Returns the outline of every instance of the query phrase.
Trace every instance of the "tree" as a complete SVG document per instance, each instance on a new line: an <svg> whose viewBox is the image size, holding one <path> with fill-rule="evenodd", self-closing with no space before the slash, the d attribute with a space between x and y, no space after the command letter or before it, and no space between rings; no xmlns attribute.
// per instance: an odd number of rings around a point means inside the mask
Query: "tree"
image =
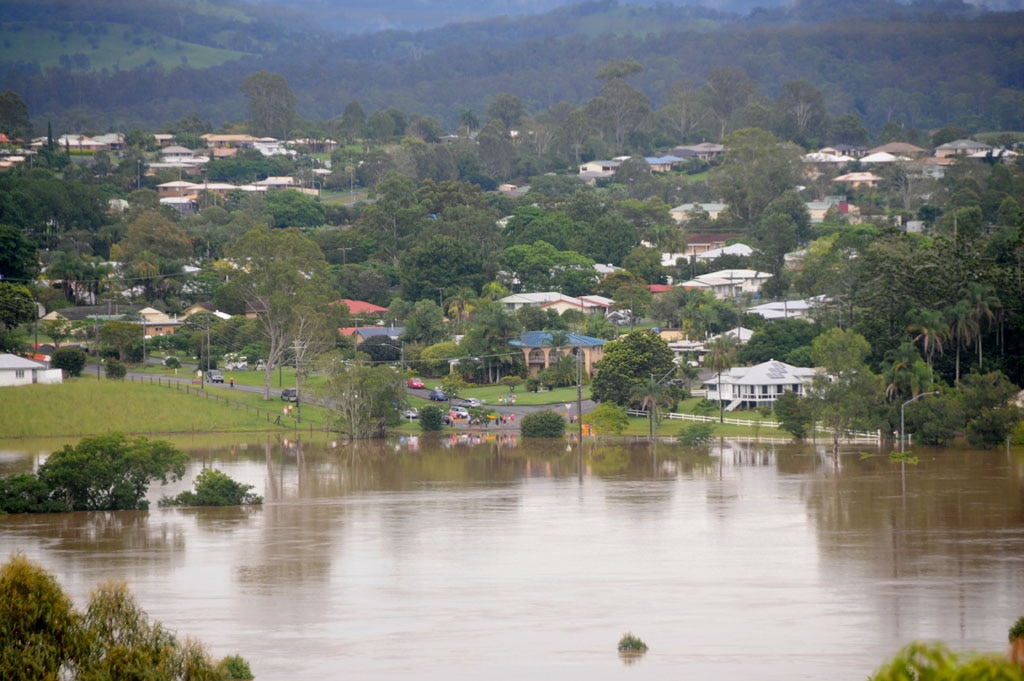
<svg viewBox="0 0 1024 681"><path fill-rule="evenodd" d="M31 138L33 128L27 104L16 92L9 89L0 94L0 133L6 134L10 139L27 141Z"/></svg>
<svg viewBox="0 0 1024 681"><path fill-rule="evenodd" d="M1007 437L1024 417L1024 411L1014 403L1018 390L1000 371L983 374L973 372L962 379L959 384L961 395L961 405L968 442L974 446L987 447L997 446L1005 442Z"/></svg>
<svg viewBox="0 0 1024 681"><path fill-rule="evenodd" d="M484 281L483 270L484 264L478 250L467 241L443 236L435 236L429 240L406 251L400 256L399 277L407 300L434 299L441 288L454 290L465 286L477 292Z"/></svg>
<svg viewBox="0 0 1024 681"><path fill-rule="evenodd" d="M777 198L797 184L800 171L800 150L790 143L782 143L770 133L763 130L747 128L733 132L723 142L727 150L719 167L713 175L712 186L727 205L729 213L745 225L752 225L760 219L769 205Z"/></svg>
<svg viewBox="0 0 1024 681"><path fill-rule="evenodd" d="M639 400L640 409L647 412L649 424L649 436L652 441L655 433L655 424L660 418L660 409L673 401L669 388L662 383L660 379L656 378L652 375L633 388L630 396L634 401Z"/></svg>
<svg viewBox="0 0 1024 681"><path fill-rule="evenodd" d="M4 282L0 282L0 330L11 330L24 323L30 322L36 319L36 306L31 292L26 286Z"/></svg>
<svg viewBox="0 0 1024 681"><path fill-rule="evenodd" d="M283 139L287 138L297 118L296 109L297 98L284 77L264 70L249 75L243 80L240 90L246 96L250 119L250 129L255 136L269 136Z"/></svg>
<svg viewBox="0 0 1024 681"><path fill-rule="evenodd" d="M346 365L338 365L328 380L327 395L331 401L334 426L351 440L358 440L384 436L387 425L400 422L399 407L405 403L404 383L400 372L391 366L374 366L361 362Z"/></svg>
<svg viewBox="0 0 1024 681"><path fill-rule="evenodd" d="M130 346L141 340L143 332L143 326L138 323L128 321L115 320L104 323L99 329L99 338L102 343L116 349L119 360L124 361L128 359Z"/></svg>
<svg viewBox="0 0 1024 681"><path fill-rule="evenodd" d="M4 279L15 282L30 281L38 270L38 264L35 245L25 235L23 230L13 225L7 224L0 224L0 275Z"/></svg>
<svg viewBox="0 0 1024 681"><path fill-rule="evenodd" d="M70 348L60 348L55 350L51 356L51 365L53 368L60 369L65 372L70 377L79 377L86 363L86 356L85 352L78 348Z"/></svg>
<svg viewBox="0 0 1024 681"><path fill-rule="evenodd" d="M520 420L521 435L526 438L562 438L565 433L566 420L562 416L552 410L544 410L529 413Z"/></svg>
<svg viewBox="0 0 1024 681"><path fill-rule="evenodd" d="M825 373L814 376L808 391L816 416L832 433L832 453L834 462L838 464L839 439L857 425L869 426L874 407L880 403L882 392L880 379L872 373L864 361L871 349L866 339L852 331L838 328L833 328L817 337L812 344L812 356L816 365L823 367Z"/></svg>
<svg viewBox="0 0 1024 681"><path fill-rule="evenodd" d="M420 409L419 416L419 423L422 430L426 432L435 432L443 429L444 421L444 413L442 409L435 405L429 405Z"/></svg>
<svg viewBox="0 0 1024 681"><path fill-rule="evenodd" d="M720 414L720 422L724 422L724 398L722 394L721 383L722 374L734 365L736 358L736 347L734 338L730 335L720 335L712 341L704 358L704 366L708 369L715 372L717 376L718 398Z"/></svg>
<svg viewBox="0 0 1024 681"><path fill-rule="evenodd" d="M344 109L341 122L342 126L350 138L358 138L363 135L366 123L366 113L357 101L352 101L347 104Z"/></svg>
<svg viewBox="0 0 1024 681"><path fill-rule="evenodd" d="M735 112L744 107L756 93L756 85L743 69L734 67L725 67L709 70L706 82L702 89L704 101L718 125L718 140L724 140L727 129Z"/></svg>
<svg viewBox="0 0 1024 681"><path fill-rule="evenodd" d="M79 627L80 616L75 611L71 600L63 591L55 578L23 555L15 554L0 569L0 677L7 679L58 679L62 669L83 653L85 645Z"/></svg>
<svg viewBox="0 0 1024 681"><path fill-rule="evenodd" d="M738 350L737 361L745 365L752 365L776 359L792 364L788 356L799 347L809 347L820 329L804 319L782 318L773 321L756 330L749 340Z"/></svg>
<svg viewBox="0 0 1024 681"><path fill-rule="evenodd" d="M262 504L262 497L251 492L254 486L237 482L218 469L204 469L197 477L194 483L194 491L189 490L172 497L164 497L158 503L162 506L224 506L257 505Z"/></svg>
<svg viewBox="0 0 1024 681"><path fill-rule="evenodd" d="M140 437L130 438L123 434L115 433L84 438L76 445L67 445L53 453L39 468L38 478L47 485L53 498L60 500L68 510L121 510L146 509L148 505L145 496L149 486L156 479L163 484L182 477L187 456L167 442Z"/></svg>
<svg viewBox="0 0 1024 681"><path fill-rule="evenodd" d="M813 421L813 415L810 403L805 399L801 399L794 391L786 391L775 400L774 409L775 415L781 428L799 440L804 440L810 432Z"/></svg>
<svg viewBox="0 0 1024 681"><path fill-rule="evenodd" d="M777 99L776 104L782 114L785 128L788 138L805 147L809 141L820 139L826 129L828 116L822 93L813 85L805 80L785 82Z"/></svg>
<svg viewBox="0 0 1024 681"><path fill-rule="evenodd" d="M519 97L506 93L501 93L492 98L486 109L487 119L499 121L506 132L517 127L525 114L525 106Z"/></svg>
<svg viewBox="0 0 1024 681"><path fill-rule="evenodd" d="M289 227L308 228L324 225L326 213L324 205L316 198L293 190L270 192L264 199L264 207L270 219L271 226L277 228Z"/></svg>
<svg viewBox="0 0 1024 681"><path fill-rule="evenodd" d="M624 408L618 405L606 402L597 405L593 411L583 417L584 423L592 425L594 433L619 435L627 429L629 422L629 418Z"/></svg>
<svg viewBox="0 0 1024 681"><path fill-rule="evenodd" d="M632 396L637 388L652 376L659 381L675 369L674 354L665 341L652 330L637 330L605 345L603 357L597 364L591 390L593 398L601 402L609 402L624 406L629 405L634 406L639 403Z"/></svg>
<svg viewBox="0 0 1024 681"><path fill-rule="evenodd" d="M231 284L250 310L254 311L267 346L266 366L264 377L264 399L269 401L272 372L283 360L285 353L296 341L307 343L326 335L329 320L323 313L327 301L326 278L326 263L319 247L294 228L271 230L264 226L257 226L243 236L230 251L232 257L247 264Z"/></svg>
<svg viewBox="0 0 1024 681"><path fill-rule="evenodd" d="M109 380L123 380L127 373L127 366L122 362L116 359L111 358L106 361L105 372L105 377Z"/></svg>

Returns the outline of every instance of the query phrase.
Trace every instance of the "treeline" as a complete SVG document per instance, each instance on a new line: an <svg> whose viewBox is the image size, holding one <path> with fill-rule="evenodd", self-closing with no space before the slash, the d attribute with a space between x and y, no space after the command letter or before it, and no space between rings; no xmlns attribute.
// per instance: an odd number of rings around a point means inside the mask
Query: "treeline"
<svg viewBox="0 0 1024 681"><path fill-rule="evenodd" d="M762 21L738 21L702 9L674 10L681 19L669 20L667 7L626 9L610 2L555 12L543 20L533 17L417 33L386 32L341 40L310 31L300 46L287 30L277 38L260 33L259 58L205 70L156 68L105 74L6 64L2 76L7 87L23 95L39 127L52 119L61 131L104 131L127 127L157 129L195 109L218 125L245 120L246 108L238 88L246 76L260 69L282 74L295 91L301 116L325 122L339 117L347 104L357 100L368 112L392 107L438 118L447 129L455 129L464 110L482 111L497 93L510 93L522 99L529 113L540 113L563 101L578 107L597 95L602 84L593 76L609 59L634 59L645 67L633 81L656 108L670 99L673 84L686 81L700 87L715 68L742 68L765 98L774 98L787 82L805 80L820 90L831 115L855 114L873 131L891 122L909 128L931 128L954 123L971 130L1024 128L1024 49L1021 13L933 13L925 20L902 5L892 5L893 16L850 18L823 23L776 23L769 12Z"/></svg>

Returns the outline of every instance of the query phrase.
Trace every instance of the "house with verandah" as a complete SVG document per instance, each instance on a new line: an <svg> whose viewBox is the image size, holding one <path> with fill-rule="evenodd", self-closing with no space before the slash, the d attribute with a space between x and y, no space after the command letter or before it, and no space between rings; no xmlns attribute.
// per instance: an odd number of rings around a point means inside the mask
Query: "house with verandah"
<svg viewBox="0 0 1024 681"><path fill-rule="evenodd" d="M793 392L800 397L805 397L807 387L819 370L812 368L796 367L777 360L770 360L751 367L734 367L720 373L711 375L702 382L708 400L723 403L726 411L732 411L738 408L756 408L762 406L772 407L779 396L787 392ZM719 381L721 385L721 393L719 393Z"/></svg>

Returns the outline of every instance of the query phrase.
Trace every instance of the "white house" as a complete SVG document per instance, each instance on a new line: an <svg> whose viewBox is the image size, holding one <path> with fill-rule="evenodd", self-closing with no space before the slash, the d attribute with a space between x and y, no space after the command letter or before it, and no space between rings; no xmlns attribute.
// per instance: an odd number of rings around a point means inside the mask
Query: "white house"
<svg viewBox="0 0 1024 681"><path fill-rule="evenodd" d="M721 270L702 275L681 284L684 288L710 290L718 299L731 299L743 294L755 295L759 293L762 285L773 276L769 273L746 269L730 269L728 270Z"/></svg>
<svg viewBox="0 0 1024 681"><path fill-rule="evenodd" d="M721 374L721 395L718 391L719 374L714 374L702 383L707 392L707 399L725 403L725 411L732 411L739 407L754 408L761 406L772 406L777 398L785 392L793 392L802 397L805 393L806 388L816 373L817 369L797 367L775 360L771 360L751 367L734 367Z"/></svg>
<svg viewBox="0 0 1024 681"><path fill-rule="evenodd" d="M11 354L0 354L0 387L5 387L37 384L55 384L62 383L63 376L61 369L49 369L45 364Z"/></svg>

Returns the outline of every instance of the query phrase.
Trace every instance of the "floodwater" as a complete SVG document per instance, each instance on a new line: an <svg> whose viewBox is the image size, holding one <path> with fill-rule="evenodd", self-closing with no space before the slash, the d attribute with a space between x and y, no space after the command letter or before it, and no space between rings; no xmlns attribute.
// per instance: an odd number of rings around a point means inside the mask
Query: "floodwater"
<svg viewBox="0 0 1024 681"><path fill-rule="evenodd" d="M836 468L819 447L723 442L701 449L642 444L585 446L581 476L577 452L563 445L507 440L485 442L401 440L351 446L322 442L176 443L193 457L185 481L151 491L151 511L0 517L0 555L20 551L52 571L80 607L97 583L123 578L152 619L205 643L214 655L242 654L260 680L353 678L371 680L669 679L861 680L909 641L938 639L961 651L1001 651L1010 626L1024 611L1024 452L914 449L921 462L903 470L880 451L864 457L861 446L847 448ZM159 509L155 500L187 488L204 465L219 468L266 497L262 508ZM0 475L33 469L52 445L0 442ZM619 658L615 645L626 631L641 637L651 650L634 661Z"/></svg>

